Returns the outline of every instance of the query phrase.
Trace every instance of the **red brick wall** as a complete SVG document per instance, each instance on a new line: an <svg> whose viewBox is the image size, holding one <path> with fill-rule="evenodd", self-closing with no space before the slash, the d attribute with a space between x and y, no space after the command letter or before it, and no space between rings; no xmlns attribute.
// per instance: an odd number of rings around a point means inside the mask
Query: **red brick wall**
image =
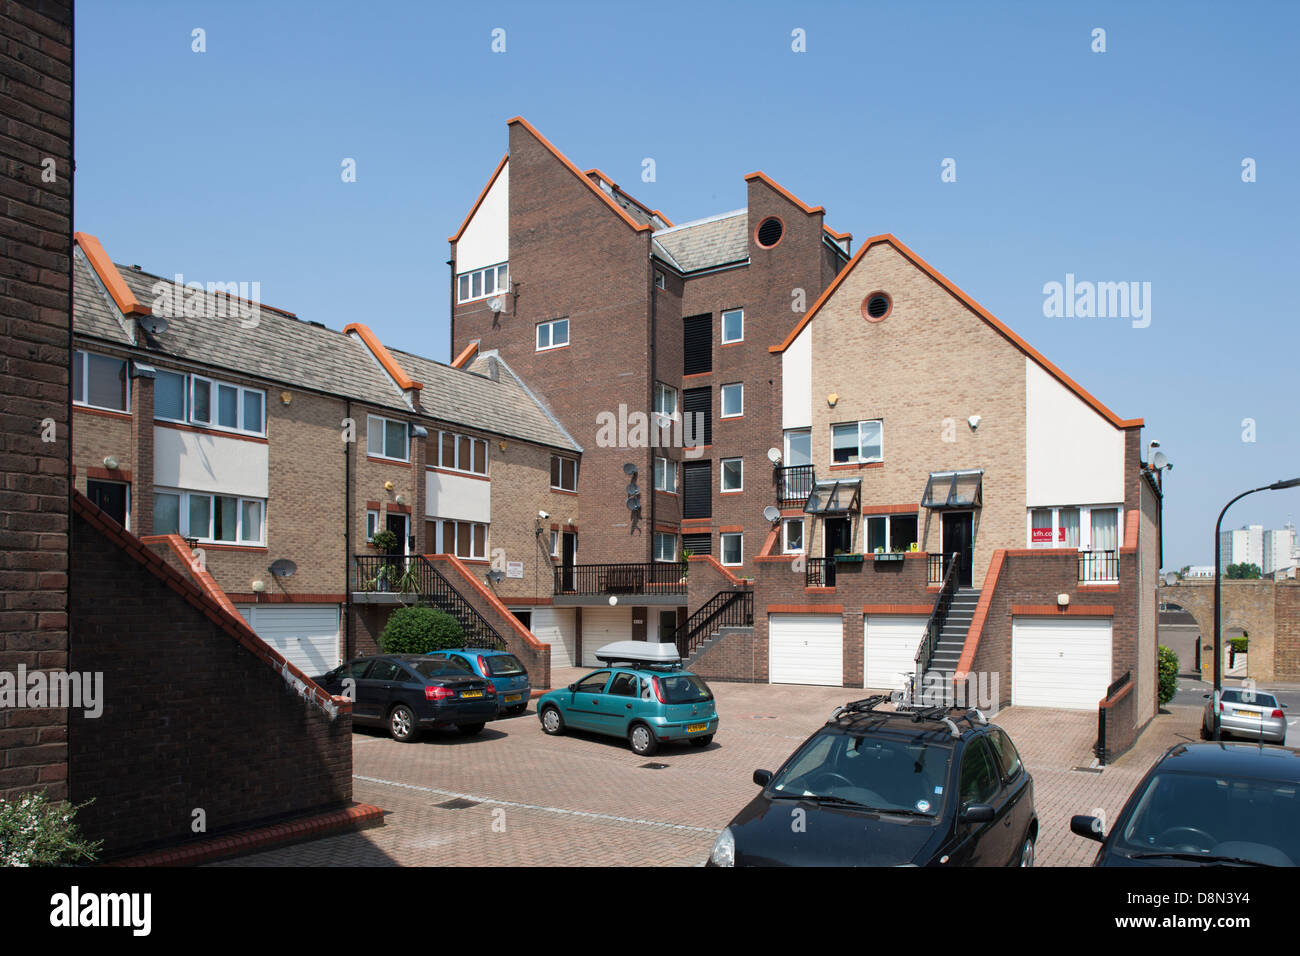
<svg viewBox="0 0 1300 956"><path fill-rule="evenodd" d="M1275 588L1274 635L1274 656L1273 673L1276 680L1295 680L1300 678L1300 582L1278 582Z"/></svg>
<svg viewBox="0 0 1300 956"><path fill-rule="evenodd" d="M351 717L347 711L332 716L294 692L274 670L165 583L142 568L84 518L76 516L71 563L77 586L71 624L76 636L69 666L74 672L104 673L103 714L89 719L81 709L70 712L68 746L72 801L95 800L78 814L78 822L90 837L104 840L104 855L111 856L194 838L194 810L204 810L208 834L347 803L351 798Z"/></svg>
<svg viewBox="0 0 1300 956"><path fill-rule="evenodd" d="M6 121L0 133L0 154L4 167L0 213L5 241L0 251L0 471L4 475L0 495L0 671L66 668L68 644L69 406L72 170L72 2L9 2L0 13L0 92ZM0 710L0 797L43 788L55 800L67 796L67 714L64 709ZM46 158L54 159L55 182L43 181ZM56 441L42 442L42 433L52 424Z"/></svg>

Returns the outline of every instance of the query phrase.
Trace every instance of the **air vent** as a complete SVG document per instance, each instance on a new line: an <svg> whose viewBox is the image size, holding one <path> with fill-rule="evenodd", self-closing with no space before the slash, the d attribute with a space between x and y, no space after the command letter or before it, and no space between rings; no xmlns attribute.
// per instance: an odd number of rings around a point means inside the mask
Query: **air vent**
<svg viewBox="0 0 1300 956"><path fill-rule="evenodd" d="M884 319L892 309L892 301L887 294L880 292L875 292L865 298L862 305L862 316L870 322L878 322Z"/></svg>
<svg viewBox="0 0 1300 956"><path fill-rule="evenodd" d="M756 233L756 238L759 245L765 248L771 248L778 244L783 235L783 225L780 219L776 217L769 217L760 224Z"/></svg>

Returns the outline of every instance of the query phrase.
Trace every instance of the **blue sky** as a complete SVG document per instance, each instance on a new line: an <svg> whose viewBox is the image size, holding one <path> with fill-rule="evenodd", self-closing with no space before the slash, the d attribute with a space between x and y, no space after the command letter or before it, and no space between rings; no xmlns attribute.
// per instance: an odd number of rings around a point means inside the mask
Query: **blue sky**
<svg viewBox="0 0 1300 956"><path fill-rule="evenodd" d="M852 3L463 4L358 2L81 0L77 8L76 228L98 235L115 259L202 281L260 281L263 300L334 328L364 320L390 345L448 360L447 236L454 232L508 144L505 120L522 114L583 169L595 166L677 223L744 206L744 174L760 168L858 239L891 231L1123 417L1143 417L1176 468L1166 477L1165 566L1213 562L1212 526L1222 504L1240 490L1300 474L1297 307L1291 283L1299 255L1298 4ZM1043 284L1077 280L1151 282L1150 326L1119 318L1045 318ZM1225 527L1300 518L1300 490L1259 494L1233 507ZM343 158L357 160L357 182L341 182ZM943 159L955 159L957 182L940 182ZM640 181L644 157L655 159L656 181ZM506 52L491 52L493 29L505 29ZM206 53L191 51L193 29L205 30ZM806 31L806 53L792 51L792 30ZM1094 28L1105 29L1106 53L1092 52ZM1256 182L1241 181L1244 158L1256 161ZM1243 442L1243 419L1254 419L1255 442Z"/></svg>

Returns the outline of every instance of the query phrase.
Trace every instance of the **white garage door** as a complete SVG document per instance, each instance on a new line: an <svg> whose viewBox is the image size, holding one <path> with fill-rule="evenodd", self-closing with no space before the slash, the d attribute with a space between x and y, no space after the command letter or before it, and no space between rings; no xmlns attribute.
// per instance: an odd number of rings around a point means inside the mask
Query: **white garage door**
<svg viewBox="0 0 1300 956"><path fill-rule="evenodd" d="M617 641L632 641L632 609L620 607L583 607L582 612L582 666L599 666L600 662L595 657L596 652L605 645Z"/></svg>
<svg viewBox="0 0 1300 956"><path fill-rule="evenodd" d="M867 617L864 623L865 663L865 687L883 690L905 687L905 679L902 675L916 670L915 658L923 638L927 617L890 615Z"/></svg>
<svg viewBox="0 0 1300 956"><path fill-rule="evenodd" d="M841 686L843 682L843 633L841 617L837 614L769 614L769 680L773 683L806 684Z"/></svg>
<svg viewBox="0 0 1300 956"><path fill-rule="evenodd" d="M1110 619L1072 618L1016 618L1013 622L1012 683L1012 705L1094 710L1105 694L1111 679L1112 628Z"/></svg>
<svg viewBox="0 0 1300 956"><path fill-rule="evenodd" d="M332 669L340 663L339 650L339 630L340 613L338 605L241 605L236 608L252 628L264 641L310 677L318 676Z"/></svg>
<svg viewBox="0 0 1300 956"><path fill-rule="evenodd" d="M575 612L571 609L560 609L548 607L531 608L531 631L537 639L551 646L551 667L569 667L576 666L574 661L575 635Z"/></svg>

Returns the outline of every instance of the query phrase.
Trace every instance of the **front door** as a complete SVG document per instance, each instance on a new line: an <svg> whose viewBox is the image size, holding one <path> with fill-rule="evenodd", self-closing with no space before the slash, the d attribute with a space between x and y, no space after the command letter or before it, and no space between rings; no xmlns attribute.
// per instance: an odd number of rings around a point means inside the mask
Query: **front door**
<svg viewBox="0 0 1300 956"><path fill-rule="evenodd" d="M128 487L125 483L91 480L87 481L87 498L125 529L126 526Z"/></svg>
<svg viewBox="0 0 1300 956"><path fill-rule="evenodd" d="M830 557L837 553L850 553L854 552L852 537L851 521L848 517L825 518L824 556Z"/></svg>
<svg viewBox="0 0 1300 956"><path fill-rule="evenodd" d="M397 557L406 554L408 541L407 525L408 517L404 514L387 513L386 518L386 528L397 536L397 545L385 553L391 557Z"/></svg>
<svg viewBox="0 0 1300 956"><path fill-rule="evenodd" d="M942 550L945 562L955 553L957 557L956 586L961 587L970 587L972 583L973 549L973 512L945 512L942 517Z"/></svg>

